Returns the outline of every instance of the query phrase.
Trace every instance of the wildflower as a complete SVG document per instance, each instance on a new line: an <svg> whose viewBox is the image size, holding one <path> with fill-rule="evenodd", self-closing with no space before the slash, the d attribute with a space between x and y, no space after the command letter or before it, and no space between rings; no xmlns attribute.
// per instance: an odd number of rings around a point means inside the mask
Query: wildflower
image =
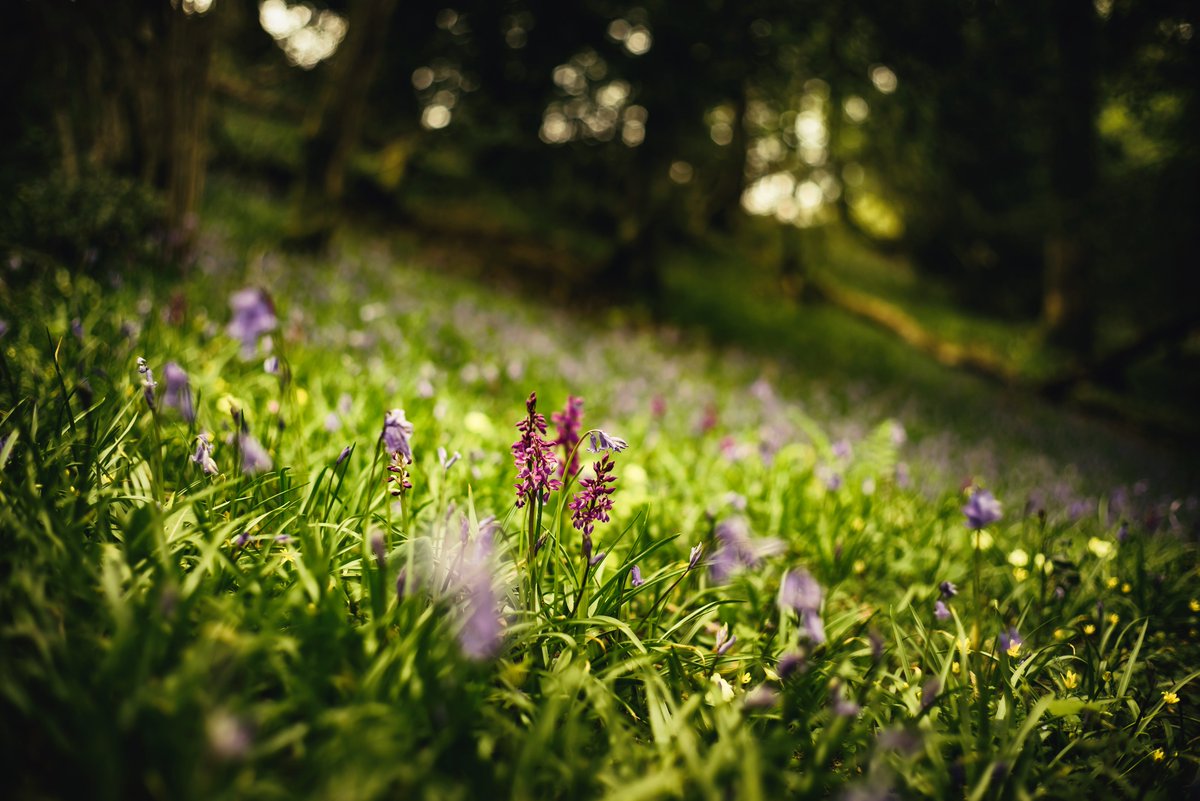
<svg viewBox="0 0 1200 801"><path fill-rule="evenodd" d="M382 533L377 530L371 533L369 540L369 544L378 566L381 571L386 567L386 545Z"/></svg>
<svg viewBox="0 0 1200 801"><path fill-rule="evenodd" d="M413 425L407 420L403 409L394 409L386 413L384 425L381 435L387 452L394 455L399 454L407 464L411 464L413 460L410 439L414 431Z"/></svg>
<svg viewBox="0 0 1200 801"><path fill-rule="evenodd" d="M935 677L926 681L922 688L920 703L920 707L922 711L928 710L934 704L941 689L941 682Z"/></svg>
<svg viewBox="0 0 1200 801"><path fill-rule="evenodd" d="M444 472L446 472L461 458L461 454L456 451L453 455L448 457L445 448L439 447L437 450L438 458Z"/></svg>
<svg viewBox="0 0 1200 801"><path fill-rule="evenodd" d="M342 465L350 456L353 449L353 445L347 445L340 453L335 463L335 467Z"/></svg>
<svg viewBox="0 0 1200 801"><path fill-rule="evenodd" d="M572 517L573 526L584 533L585 537L589 537L596 522L608 522L613 503L610 496L616 490L608 484L616 482L616 477L611 474L614 466L610 456L606 454L601 461L593 463L594 477L581 479L581 489L568 505L573 512Z"/></svg>
<svg viewBox="0 0 1200 801"><path fill-rule="evenodd" d="M726 581L739 569L757 567L765 557L780 553L786 548L781 541L773 538L755 538L750 535L748 525L743 517L731 517L723 520L717 524L714 533L718 546L710 563L710 573L714 581L721 583Z"/></svg>
<svg viewBox="0 0 1200 801"><path fill-rule="evenodd" d="M835 492L843 486L844 480L840 473L824 466L818 468L817 475L823 482L828 492Z"/></svg>
<svg viewBox="0 0 1200 801"><path fill-rule="evenodd" d="M236 537L234 542L236 547L241 548L246 546L251 539L251 535L249 531L244 531Z"/></svg>
<svg viewBox="0 0 1200 801"><path fill-rule="evenodd" d="M1067 670L1063 677L1063 682L1064 688L1069 690L1077 688L1079 677L1073 670Z"/></svg>
<svg viewBox="0 0 1200 801"><path fill-rule="evenodd" d="M730 637L728 624L725 624L717 633L714 646L715 653L719 656L724 655L732 646L737 640L736 636Z"/></svg>
<svg viewBox="0 0 1200 801"><path fill-rule="evenodd" d="M230 336L241 341L243 358L252 356L262 336L275 329L277 322L272 302L269 297L263 290L256 288L247 288L233 294L229 300L233 315L227 329Z"/></svg>
<svg viewBox="0 0 1200 801"><path fill-rule="evenodd" d="M1093 536L1089 541L1087 547L1089 551L1099 559L1104 559L1111 555L1114 549L1113 544L1107 541Z"/></svg>
<svg viewBox="0 0 1200 801"><path fill-rule="evenodd" d="M1191 599L1189 603L1189 609L1195 613L1200 612L1200 599Z"/></svg>
<svg viewBox="0 0 1200 801"><path fill-rule="evenodd" d="M1163 703L1168 706L1173 706L1179 702L1179 696L1174 691L1166 691L1162 693Z"/></svg>
<svg viewBox="0 0 1200 801"><path fill-rule="evenodd" d="M703 552L703 544L697 544L690 549L689 560L687 568L688 571L694 569L699 562Z"/></svg>
<svg viewBox="0 0 1200 801"><path fill-rule="evenodd" d="M845 697L844 689L840 683L833 685L830 693L833 711L835 715L842 717L856 717L861 711L860 705Z"/></svg>
<svg viewBox="0 0 1200 801"><path fill-rule="evenodd" d="M949 599L954 597L959 593L956 585L949 581L944 581L940 583L939 588L943 599Z"/></svg>
<svg viewBox="0 0 1200 801"><path fill-rule="evenodd" d="M1151 754L1152 760L1156 762L1162 762L1165 758L1165 751L1161 748L1156 748Z"/></svg>
<svg viewBox="0 0 1200 801"><path fill-rule="evenodd" d="M743 706L747 709L767 709L775 706L779 698L779 692L770 686L763 684L746 693L743 699Z"/></svg>
<svg viewBox="0 0 1200 801"><path fill-rule="evenodd" d="M388 475L385 479L385 484L394 484L390 491L393 497L400 497L406 491L413 488L403 455L399 452L391 454L391 460L387 468Z"/></svg>
<svg viewBox="0 0 1200 801"><path fill-rule="evenodd" d="M185 421L191 424L195 419L195 411L188 377L186 372L175 362L169 362L163 367L166 387L162 400L163 405L178 410Z"/></svg>
<svg viewBox="0 0 1200 801"><path fill-rule="evenodd" d="M137 372L142 375L143 391L147 404L151 410L155 410L155 391L157 384L154 379L152 371L143 357L137 357Z"/></svg>
<svg viewBox="0 0 1200 801"><path fill-rule="evenodd" d="M641 587L645 582L642 576L639 565L633 565L630 569L629 573L630 583L633 588Z"/></svg>
<svg viewBox="0 0 1200 801"><path fill-rule="evenodd" d="M1090 636L1095 633L1096 627L1092 623L1088 623L1083 626L1082 630L1085 635Z"/></svg>
<svg viewBox="0 0 1200 801"><path fill-rule="evenodd" d="M594 567L602 561L606 556L606 552L602 551L588 559L588 567Z"/></svg>
<svg viewBox="0 0 1200 801"><path fill-rule="evenodd" d="M1028 553L1022 549L1018 548L1012 551L1008 556L1008 562L1015 567L1024 567L1028 565L1029 561Z"/></svg>
<svg viewBox="0 0 1200 801"><path fill-rule="evenodd" d="M962 510L967 519L966 524L969 529L978 530L1001 519L1002 515L1002 505L989 491L980 489L974 492Z"/></svg>
<svg viewBox="0 0 1200 801"><path fill-rule="evenodd" d="M536 412L536 393L532 393L527 400L527 417L516 424L521 436L511 447L515 465L518 469L517 496L516 504L518 509L539 496L543 503L549 499L550 492L562 488L562 482L553 477L557 466L557 459L552 451L550 443L545 440L546 424L544 416Z"/></svg>
<svg viewBox="0 0 1200 801"><path fill-rule="evenodd" d="M628 445L626 441L620 438L597 429L592 431L589 436L590 444L588 450L593 453L598 453L602 451L610 451L618 453L626 449Z"/></svg>
<svg viewBox="0 0 1200 801"><path fill-rule="evenodd" d="M245 721L227 712L219 712L211 715L206 722L206 732L210 748L215 756L223 760L231 760L243 758L250 749L252 742L252 733Z"/></svg>
<svg viewBox="0 0 1200 801"><path fill-rule="evenodd" d="M1009 658L1017 658L1024 641L1015 627L1011 627L1008 631L1000 634L998 640L1001 650L1008 654Z"/></svg>
<svg viewBox="0 0 1200 801"><path fill-rule="evenodd" d="M457 573L466 599L465 620L458 637L463 653L473 659L485 659L493 656L500 646L502 630L497 597L492 584L491 558L492 552L492 526L481 523L479 533L474 543L462 542L460 556L463 564Z"/></svg>
<svg viewBox="0 0 1200 801"><path fill-rule="evenodd" d="M823 643L826 639L822 620L819 613L823 595L823 590L813 576L803 568L786 573L781 584L779 603L782 609L792 609L800 616L805 635L816 645Z"/></svg>
<svg viewBox="0 0 1200 801"><path fill-rule="evenodd" d="M850 459L852 455L852 448L850 443L847 439L843 438L834 443L831 450L835 458L845 461Z"/></svg>
<svg viewBox="0 0 1200 801"><path fill-rule="evenodd" d="M1119 528L1116 537L1117 541L1120 543L1126 542L1129 536L1129 529L1128 524L1123 522Z"/></svg>
<svg viewBox="0 0 1200 801"><path fill-rule="evenodd" d="M583 414L583 399L575 396L569 396L564 411L552 413L551 417L557 429L557 437L553 444L562 448L564 461L559 466L559 477L575 476L580 470L577 448L579 443Z"/></svg>
<svg viewBox="0 0 1200 801"><path fill-rule="evenodd" d="M198 464L204 473L208 475L217 475L219 470L212 456L212 445L211 436L206 432L201 432L196 439L196 449L191 459L194 463Z"/></svg>
<svg viewBox="0 0 1200 801"><path fill-rule="evenodd" d="M277 356L271 354L264 362L263 366L264 370L267 374L274 375L280 374L280 362Z"/></svg>
<svg viewBox="0 0 1200 801"><path fill-rule="evenodd" d="M803 672L806 667L806 661L805 654L801 651L793 651L782 656L779 660L776 667L776 672L781 679L785 679L798 672Z"/></svg>
<svg viewBox="0 0 1200 801"><path fill-rule="evenodd" d="M341 420L338 414L334 412L329 412L325 419L324 426L326 430L331 433L337 432L342 426Z"/></svg>
<svg viewBox="0 0 1200 801"><path fill-rule="evenodd" d="M896 464L894 471L894 480L897 486L901 488L908 488L912 482L910 470L906 462L900 462Z"/></svg>
<svg viewBox="0 0 1200 801"><path fill-rule="evenodd" d="M937 620L942 621L948 620L952 615L943 600L938 599L935 603L934 613Z"/></svg>
<svg viewBox="0 0 1200 801"><path fill-rule="evenodd" d="M238 443L242 458L242 471L248 474L254 474L272 469L273 465L272 459L258 440L248 433L242 432L238 437Z"/></svg>

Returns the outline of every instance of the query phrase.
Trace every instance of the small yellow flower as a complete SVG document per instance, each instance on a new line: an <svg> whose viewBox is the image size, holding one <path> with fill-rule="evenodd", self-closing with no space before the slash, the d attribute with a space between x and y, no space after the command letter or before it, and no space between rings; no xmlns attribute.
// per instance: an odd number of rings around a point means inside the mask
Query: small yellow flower
<svg viewBox="0 0 1200 801"><path fill-rule="evenodd" d="M1174 691L1164 691L1162 694L1164 705L1173 706L1179 702L1179 697Z"/></svg>
<svg viewBox="0 0 1200 801"><path fill-rule="evenodd" d="M1009 563L1015 567L1024 567L1028 565L1029 561L1029 556L1027 552L1022 549L1018 548L1010 552L1008 556Z"/></svg>
<svg viewBox="0 0 1200 801"><path fill-rule="evenodd" d="M1108 589L1113 589L1117 587L1119 583L1119 579L1116 577L1110 577L1106 579L1105 584Z"/></svg>
<svg viewBox="0 0 1200 801"><path fill-rule="evenodd" d="M1028 571L1022 567L1014 568L1013 572L1015 580L1019 582L1024 581L1028 576Z"/></svg>
<svg viewBox="0 0 1200 801"><path fill-rule="evenodd" d="M958 675L961 669L959 661L954 661L951 666L951 670L953 674Z"/></svg>
<svg viewBox="0 0 1200 801"><path fill-rule="evenodd" d="M1115 625L1119 622L1120 619L1118 614L1114 612L1109 614L1107 618L1110 624Z"/></svg>
<svg viewBox="0 0 1200 801"><path fill-rule="evenodd" d="M1067 637L1069 632L1066 629L1059 628L1054 631L1053 635L1055 639L1062 640Z"/></svg>
<svg viewBox="0 0 1200 801"><path fill-rule="evenodd" d="M1156 748L1151 754L1153 761L1158 762L1162 762L1165 758L1165 753L1162 748Z"/></svg>
<svg viewBox="0 0 1200 801"><path fill-rule="evenodd" d="M1131 583L1126 582L1121 585L1121 592L1124 594L1128 594L1132 591Z"/></svg>
<svg viewBox="0 0 1200 801"><path fill-rule="evenodd" d="M851 528L856 532L861 532L865 529L865 524L864 520L860 517L855 517L851 523Z"/></svg>
<svg viewBox="0 0 1200 801"><path fill-rule="evenodd" d="M1192 599L1189 604L1189 607L1192 612L1200 612L1200 600L1196 599Z"/></svg>
<svg viewBox="0 0 1200 801"><path fill-rule="evenodd" d="M1089 541L1087 547L1097 558L1104 559L1111 555L1115 549L1111 542L1093 536Z"/></svg>
<svg viewBox="0 0 1200 801"><path fill-rule="evenodd" d="M1082 630L1084 634L1089 636L1095 633L1095 627L1093 624L1089 623L1084 625Z"/></svg>
<svg viewBox="0 0 1200 801"><path fill-rule="evenodd" d="M1007 649L1007 653L1010 658L1017 658L1021 649L1021 642L1014 640Z"/></svg>
<svg viewBox="0 0 1200 801"><path fill-rule="evenodd" d="M743 674L740 678L741 684L745 685L751 682L752 678L751 674L748 672Z"/></svg>
<svg viewBox="0 0 1200 801"><path fill-rule="evenodd" d="M974 532L973 543L974 546L981 550L985 550L990 549L994 542L992 536L984 530L979 530Z"/></svg>
<svg viewBox="0 0 1200 801"><path fill-rule="evenodd" d="M1063 684L1066 689L1074 689L1078 685L1079 675L1068 669L1063 678Z"/></svg>
<svg viewBox="0 0 1200 801"><path fill-rule="evenodd" d="M867 566L864 560L858 559L853 563L852 568L854 573L860 575L866 571Z"/></svg>
<svg viewBox="0 0 1200 801"><path fill-rule="evenodd" d="M1111 682L1112 678L1112 674L1111 671L1105 671L1102 676L1104 682Z"/></svg>

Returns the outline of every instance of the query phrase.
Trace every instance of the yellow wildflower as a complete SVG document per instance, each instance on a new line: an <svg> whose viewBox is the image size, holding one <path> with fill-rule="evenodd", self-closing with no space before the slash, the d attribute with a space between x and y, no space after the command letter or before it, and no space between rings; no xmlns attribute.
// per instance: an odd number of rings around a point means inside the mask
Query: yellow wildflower
<svg viewBox="0 0 1200 801"><path fill-rule="evenodd" d="M1200 612L1200 600L1196 599L1192 599L1189 604L1189 607L1192 612Z"/></svg>
<svg viewBox="0 0 1200 801"><path fill-rule="evenodd" d="M1091 635L1095 633L1095 626L1090 623L1084 625L1082 630L1085 635Z"/></svg>
<svg viewBox="0 0 1200 801"><path fill-rule="evenodd" d="M1029 561L1029 556L1027 552L1020 548L1017 548L1010 552L1008 556L1009 563L1015 567L1024 567L1028 565Z"/></svg>
<svg viewBox="0 0 1200 801"><path fill-rule="evenodd" d="M1124 594L1128 594L1132 591L1131 583L1126 582L1121 585L1121 592Z"/></svg>
<svg viewBox="0 0 1200 801"><path fill-rule="evenodd" d="M1013 573L1015 580L1019 582L1024 581L1028 576L1028 572L1024 567L1018 567L1013 569Z"/></svg>
<svg viewBox="0 0 1200 801"><path fill-rule="evenodd" d="M1116 577L1110 577L1106 579L1105 584L1108 589L1113 589L1117 587L1119 583L1119 579Z"/></svg>
<svg viewBox="0 0 1200 801"><path fill-rule="evenodd" d="M1107 618L1110 624L1115 625L1119 622L1119 615L1115 612L1109 614Z"/></svg>
<svg viewBox="0 0 1200 801"><path fill-rule="evenodd" d="M1179 702L1179 697L1174 691L1164 691L1162 694L1164 705L1173 706Z"/></svg>
<svg viewBox="0 0 1200 801"><path fill-rule="evenodd" d="M1078 685L1079 675L1069 669L1065 674L1063 678L1064 687L1069 690L1074 688Z"/></svg>
<svg viewBox="0 0 1200 801"><path fill-rule="evenodd" d="M1162 748L1156 748L1151 754L1153 761L1158 762L1162 762L1165 758L1165 753Z"/></svg>

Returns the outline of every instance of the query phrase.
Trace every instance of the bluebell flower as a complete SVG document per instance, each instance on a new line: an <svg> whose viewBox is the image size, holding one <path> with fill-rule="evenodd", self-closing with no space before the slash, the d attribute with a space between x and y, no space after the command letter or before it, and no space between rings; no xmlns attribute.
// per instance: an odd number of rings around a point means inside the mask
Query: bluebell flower
<svg viewBox="0 0 1200 801"><path fill-rule="evenodd" d="M386 413L381 437L384 441L385 449L389 454L399 454L407 463L411 464L413 460L410 439L414 431L413 425L407 420L403 409L394 409Z"/></svg>
<svg viewBox="0 0 1200 801"><path fill-rule="evenodd" d="M201 432L196 439L196 449L191 458L194 463L198 464L204 473L208 475L217 475L219 470L212 456L212 443L210 435L206 432Z"/></svg>
<svg viewBox="0 0 1200 801"><path fill-rule="evenodd" d="M273 466L273 462L270 456L258 440L248 433L242 432L238 437L238 443L242 457L242 470L249 475L271 470Z"/></svg>
<svg viewBox="0 0 1200 801"><path fill-rule="evenodd" d="M990 491L981 489L974 492L962 510L967 519L966 523L967 527L973 530L979 530L1001 519L1002 515L1002 505L993 495Z"/></svg>
<svg viewBox="0 0 1200 801"><path fill-rule="evenodd" d="M799 672L803 672L807 667L806 656L803 651L792 651L781 656L777 663L776 670L777 675L782 679L786 679Z"/></svg>
<svg viewBox="0 0 1200 801"><path fill-rule="evenodd" d="M162 399L163 406L178 410L185 421L191 424L195 419L195 411L188 377L186 372L175 362L168 362L163 369L166 386Z"/></svg>
<svg viewBox="0 0 1200 801"><path fill-rule="evenodd" d="M942 598L947 599L953 598L958 594L958 590L955 584L947 580L940 583L939 588Z"/></svg>
<svg viewBox="0 0 1200 801"><path fill-rule="evenodd" d="M340 453L335 463L335 467L339 466L345 462L350 456L353 449L353 445L347 445Z"/></svg>
<svg viewBox="0 0 1200 801"><path fill-rule="evenodd" d="M154 379L153 372L143 357L137 357L137 371L142 377L143 389L143 393L150 410L156 409L155 396L155 391L157 384Z"/></svg>
<svg viewBox="0 0 1200 801"><path fill-rule="evenodd" d="M782 608L794 610L800 617L803 634L816 645L826 642L826 636L820 612L823 592L819 584L807 570L802 568L785 574L780 590L779 603Z"/></svg>
<svg viewBox="0 0 1200 801"><path fill-rule="evenodd" d="M937 620L942 621L948 620L952 615L943 600L938 599L935 603L934 614Z"/></svg>
<svg viewBox="0 0 1200 801"><path fill-rule="evenodd" d="M263 290L256 288L247 288L233 294L230 299L230 305L233 312L232 318L227 328L229 335L241 342L243 358L248 358L253 355L262 336L275 329L277 321L271 300Z"/></svg>
<svg viewBox="0 0 1200 801"><path fill-rule="evenodd" d="M639 565L633 565L630 569L629 573L630 583L633 588L641 587L645 583Z"/></svg>
<svg viewBox="0 0 1200 801"><path fill-rule="evenodd" d="M709 564L710 574L715 582L724 583L736 572L741 569L758 567L764 558L783 552L786 548L783 542L774 538L756 538L751 536L746 520L741 517L733 517L722 520L715 528L714 536L717 541L717 547L713 554Z"/></svg>
<svg viewBox="0 0 1200 801"><path fill-rule="evenodd" d="M724 655L732 646L737 640L736 636L730 637L728 624L724 624L718 632L715 639L714 650L718 656Z"/></svg>
<svg viewBox="0 0 1200 801"><path fill-rule="evenodd" d="M618 437L606 433L600 430L594 430L589 434L590 444L588 450L593 453L597 453L604 451L620 452L627 449L628 445L626 441Z"/></svg>

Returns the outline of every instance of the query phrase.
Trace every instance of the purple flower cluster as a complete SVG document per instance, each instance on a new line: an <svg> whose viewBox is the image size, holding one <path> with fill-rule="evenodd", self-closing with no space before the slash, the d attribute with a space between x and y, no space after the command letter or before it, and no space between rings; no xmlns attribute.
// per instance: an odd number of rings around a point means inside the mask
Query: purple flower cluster
<svg viewBox="0 0 1200 801"><path fill-rule="evenodd" d="M413 460L410 439L414 431L413 425L407 420L403 409L394 409L386 413L381 438L388 453L402 458L406 464L411 464Z"/></svg>
<svg viewBox="0 0 1200 801"><path fill-rule="evenodd" d="M521 508L539 496L543 503L548 500L551 491L561 489L563 483L554 477L558 464L551 445L545 438L547 428L544 416L536 412L536 391L527 398L527 417L515 425L521 435L511 449L518 472L518 482L514 485L517 491L516 507Z"/></svg>
<svg viewBox="0 0 1200 801"><path fill-rule="evenodd" d="M227 330L230 336L240 341L242 345L242 354L244 358L252 357L261 337L276 328L277 321L273 305L270 298L265 291L257 288L247 288L233 294L230 300L233 316Z"/></svg>
<svg viewBox="0 0 1200 801"><path fill-rule="evenodd" d="M196 449L191 459L194 463L198 464L203 472L208 475L215 475L220 472L212 456L212 443L210 435L206 432L201 432L196 439Z"/></svg>
<svg viewBox="0 0 1200 801"><path fill-rule="evenodd" d="M166 389L162 398L163 406L178 410L185 421L190 423L195 421L195 411L188 376L181 366L174 362L169 362L164 367L164 375L166 383Z"/></svg>
<svg viewBox="0 0 1200 801"><path fill-rule="evenodd" d="M583 532L583 548L585 559L591 560L592 540L592 532L596 522L609 522L609 513L613 507L611 496L615 489L610 485L617 480L612 474L614 464L610 456L606 454L601 461L593 463L594 477L581 479L581 489L569 503L569 507L572 511L572 523L575 528Z"/></svg>
<svg viewBox="0 0 1200 801"><path fill-rule="evenodd" d="M567 404L563 411L552 413L551 418L557 429L557 437L553 444L562 448L564 461L559 466L559 477L567 477L576 475L580 469L578 455L575 451L580 441L583 415L583 399L573 395L568 397Z"/></svg>

